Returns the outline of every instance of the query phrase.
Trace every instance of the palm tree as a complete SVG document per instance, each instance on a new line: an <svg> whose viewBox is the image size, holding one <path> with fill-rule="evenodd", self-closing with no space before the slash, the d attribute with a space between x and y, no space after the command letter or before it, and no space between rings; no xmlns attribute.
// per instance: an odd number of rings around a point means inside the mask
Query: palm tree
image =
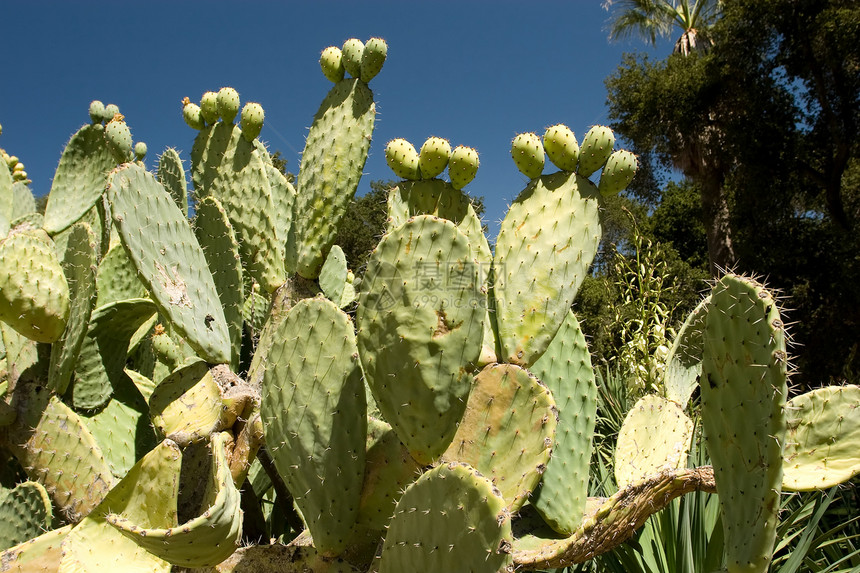
<svg viewBox="0 0 860 573"><path fill-rule="evenodd" d="M639 36L651 44L655 44L658 37L668 37L675 28L682 30L682 34L676 42L674 52L686 55L694 51L708 51L713 43L707 32L719 16L722 0L645 0L604 0L603 8L614 12L610 28L610 39L614 40L634 36Z"/></svg>

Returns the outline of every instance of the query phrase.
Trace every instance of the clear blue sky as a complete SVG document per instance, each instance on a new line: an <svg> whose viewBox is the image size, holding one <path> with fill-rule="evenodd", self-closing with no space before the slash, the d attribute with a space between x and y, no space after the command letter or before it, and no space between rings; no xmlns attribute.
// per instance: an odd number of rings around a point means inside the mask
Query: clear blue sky
<svg viewBox="0 0 860 573"><path fill-rule="evenodd" d="M384 71L371 82L379 112L370 155L358 194L365 193L371 180L395 178L384 161L384 146L390 138L405 137L418 148L430 134L478 149L482 165L475 180L466 188L472 195L484 195L492 242L508 204L527 183L509 157L510 140L521 131L543 132L546 126L561 122L571 127L579 139L591 125L607 122L604 79L616 69L625 51L646 51L658 58L666 57L672 46L665 43L652 50L640 43L610 43L607 38L605 13L600 0L530 1L246 2L242 3L163 1L110 2L28 0L4 5L0 29L0 51L5 65L0 87L0 146L24 162L36 196L47 193L65 141L88 120L87 107L92 99L118 104L136 139L149 145L148 167L153 168L157 155L168 146L178 148L187 160L195 132L182 121L180 102L185 95L198 102L203 92L230 85L238 90L243 101L259 101L267 113L261 139L289 160L288 169L297 170L307 128L331 84L319 71L319 51L350 38L383 37L390 45Z"/></svg>

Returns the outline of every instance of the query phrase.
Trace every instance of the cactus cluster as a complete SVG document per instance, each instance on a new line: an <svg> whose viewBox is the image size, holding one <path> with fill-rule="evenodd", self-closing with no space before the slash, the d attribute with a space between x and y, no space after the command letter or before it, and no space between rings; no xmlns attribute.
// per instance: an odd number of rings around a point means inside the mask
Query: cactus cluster
<svg viewBox="0 0 860 573"><path fill-rule="evenodd" d="M153 173L142 163L146 145L133 145L129 128L115 107L92 102L89 123L72 136L59 163L44 218L34 213L24 178L0 163L0 447L15 459L19 472L0 483L6 512L2 570L169 570L173 568L306 571L510 571L564 566L592 558L629 538L642 522L674 498L695 490L720 492L729 571L765 571L771 558L780 489L823 488L858 474L856 413L860 397L855 387L825 389L786 401L787 353L778 302L764 286L746 277L725 275L680 331L658 394L643 397L624 421L614 462L620 492L607 500L587 498L597 391L588 345L570 308L601 241L601 202L631 182L636 157L615 147L609 128L593 127L580 144L563 124L513 139L512 158L529 180L510 207L492 251L464 188L478 173L478 152L432 136L419 149L401 138L387 144L386 159L399 180L390 191L388 227L358 282L334 236L354 194L369 150L376 112L369 81L380 72L388 52L384 41L374 38L325 49L320 58L322 73L334 83L313 119L295 186L277 170L260 138L265 113L259 103L242 103L232 87L204 93L198 104L185 97L181 116L196 132L188 172L174 149L163 152ZM693 427L686 411L697 384L701 386L705 433L714 468L685 468ZM560 170L544 175L545 153ZM602 169L598 185L588 179Z"/></svg>

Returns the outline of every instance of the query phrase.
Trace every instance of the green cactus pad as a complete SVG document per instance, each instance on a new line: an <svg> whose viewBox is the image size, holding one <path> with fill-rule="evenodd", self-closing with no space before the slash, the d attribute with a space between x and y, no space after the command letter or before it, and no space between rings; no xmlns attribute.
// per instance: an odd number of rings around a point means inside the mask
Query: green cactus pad
<svg viewBox="0 0 860 573"><path fill-rule="evenodd" d="M116 169L111 176L108 192L113 217L129 255L160 310L201 357L211 363L226 363L230 361L230 340L227 326L215 286L202 251L186 219L171 197L153 176L137 165L129 164Z"/></svg>
<svg viewBox="0 0 860 573"><path fill-rule="evenodd" d="M87 334L87 327L96 299L96 272L97 266L96 239L89 225L85 223L78 223L73 226L67 245L67 250L62 264L70 292L70 310L66 328L60 340L52 346L48 382L48 387L60 395L64 394L72 375L79 352Z"/></svg>
<svg viewBox="0 0 860 573"><path fill-rule="evenodd" d="M515 164L520 171L530 179L540 177L545 163L545 154L543 146L539 137L533 133L523 133L518 135L512 140L511 154Z"/></svg>
<svg viewBox="0 0 860 573"><path fill-rule="evenodd" d="M267 445L277 467L305 520L317 550L328 556L338 555L347 547L357 516L364 474L367 427L366 406L353 326L348 316L327 299L302 299L291 309L277 330L276 341L269 351L269 365L264 372L261 411Z"/></svg>
<svg viewBox="0 0 860 573"><path fill-rule="evenodd" d="M464 410L472 379L470 371L480 355L486 300L470 241L449 221L421 214L384 236L372 254L362 284L357 314L358 344L365 375L381 412L416 459L423 464L430 463L448 447Z"/></svg>
<svg viewBox="0 0 860 573"><path fill-rule="evenodd" d="M184 120L188 126L199 131L203 129L206 123L203 117L200 106L191 102L187 97L183 102L183 107L182 112Z"/></svg>
<svg viewBox="0 0 860 573"><path fill-rule="evenodd" d="M62 544L73 526L70 524L58 529L49 531L0 553L0 561L3 565L4 572L13 573L30 573L35 571L44 572L57 571L62 554Z"/></svg>
<svg viewBox="0 0 860 573"><path fill-rule="evenodd" d="M104 131L105 140L108 148L117 163L122 163L130 160L133 152L131 131L120 114L106 124Z"/></svg>
<svg viewBox="0 0 860 573"><path fill-rule="evenodd" d="M68 284L51 241L43 231L13 231L0 241L0 319L25 336L38 342L54 342L60 339L65 329L70 311L70 293Z"/></svg>
<svg viewBox="0 0 860 573"><path fill-rule="evenodd" d="M265 159L255 144L243 139L240 128L226 123L219 123L202 131L195 140L192 150L192 173L197 199L212 196L219 200L227 212L240 244L240 255L248 273L270 293L283 284L286 277L284 266L284 238L277 235L278 227L275 221L274 202L267 172Z"/></svg>
<svg viewBox="0 0 860 573"><path fill-rule="evenodd" d="M320 272L319 283L321 289L327 298L333 302L340 308L344 307L344 293L347 282L348 269L345 254L339 245L333 245Z"/></svg>
<svg viewBox="0 0 860 573"><path fill-rule="evenodd" d="M680 405L682 409L686 408L687 404L695 389L699 385L703 348L703 333L707 307L710 301L708 296L700 302L688 316L674 339L666 360L666 369L663 381L663 391L667 399L675 402Z"/></svg>
<svg viewBox="0 0 860 573"><path fill-rule="evenodd" d="M475 178L480 163L477 151L473 148L460 145L453 149L448 167L450 181L452 186L456 189L461 189Z"/></svg>
<svg viewBox="0 0 860 573"><path fill-rule="evenodd" d="M185 216L188 216L188 193L186 176L180 156L176 149L172 148L167 148L159 158L156 176L158 181L170 194Z"/></svg>
<svg viewBox="0 0 860 573"><path fill-rule="evenodd" d="M14 200L13 187L14 183L10 172L4 164L0 163L0 237L5 237L9 232L13 218L13 210Z"/></svg>
<svg viewBox="0 0 860 573"><path fill-rule="evenodd" d="M419 169L422 179L431 179L437 177L444 171L448 164L451 153L451 147L448 141L439 137L430 137L423 144L419 152Z"/></svg>
<svg viewBox="0 0 860 573"><path fill-rule="evenodd" d="M615 195L625 189L630 183L635 175L638 165L637 157L631 152L624 150L617 150L610 155L602 172L599 183L598 188L601 194L605 196Z"/></svg>
<svg viewBox="0 0 860 573"><path fill-rule="evenodd" d="M569 535L581 525L587 502L590 463L592 455L592 441L597 415L597 389L588 346L575 315L569 310L567 316L546 351L530 368L531 372L549 388L555 400L559 415L555 442L552 448L552 456L542 477L540 487L530 501L546 523L559 533Z"/></svg>
<svg viewBox="0 0 860 573"><path fill-rule="evenodd" d="M160 434L183 446L208 440L211 433L230 427L235 420L235 414L226 409L222 400L222 392L205 362L197 361L175 370L156 387L149 399L149 406L153 424Z"/></svg>
<svg viewBox="0 0 860 573"><path fill-rule="evenodd" d="M113 485L113 477L100 449L93 436L79 416L55 396L51 396L45 388L34 384L26 384L16 389L14 405L17 411L17 420L10 429L9 442L13 445L12 450L30 477L45 486L56 504L72 522L88 514L102 500Z"/></svg>
<svg viewBox="0 0 860 573"><path fill-rule="evenodd" d="M156 307L150 299L131 299L114 303L96 309L92 312L86 338L82 344L75 369L74 381L67 392L69 401L77 408L92 409L102 406L111 397L113 390L124 376L124 370L131 340L138 329L155 315Z"/></svg>
<svg viewBox="0 0 860 573"><path fill-rule="evenodd" d="M218 111L218 93L210 91L207 91L202 95L200 105L201 115L207 124L212 124L218 121L219 114Z"/></svg>
<svg viewBox="0 0 860 573"><path fill-rule="evenodd" d="M44 229L52 235L62 231L83 217L95 204L104 191L107 181L107 174L117 165L108 148L104 134L105 128L97 123L82 127L71 139L64 150L54 176L45 211Z"/></svg>
<svg viewBox="0 0 860 573"><path fill-rule="evenodd" d="M423 475L407 489L399 501L386 536L379 564L379 573L400 573L406 571L462 571L494 573L513 570L511 553L512 545L511 520L504 500L489 480L467 465L452 463L438 466Z"/></svg>
<svg viewBox="0 0 860 573"><path fill-rule="evenodd" d="M218 114L223 122L228 123L232 123L239 111L240 107L240 101L238 92L234 88L228 87L223 87L217 92L216 103Z"/></svg>
<svg viewBox="0 0 860 573"><path fill-rule="evenodd" d="M496 316L503 361L527 367L540 357L567 316L568 311L596 253L602 231L598 214L599 194L592 183L573 173L559 172L532 180L511 206L501 226L496 244L494 260Z"/></svg>
<svg viewBox="0 0 860 573"><path fill-rule="evenodd" d="M535 489L547 465L556 434L557 412L552 393L529 372L517 366L508 364L490 364L477 375L469 396L466 410L451 444L441 458L443 462L456 461L467 463L492 481L504 499L510 512L516 513Z"/></svg>
<svg viewBox="0 0 860 573"><path fill-rule="evenodd" d="M335 84L343 79L345 75L345 70L342 59L342 53L339 47L331 46L322 51L319 62L324 76Z"/></svg>
<svg viewBox="0 0 860 573"><path fill-rule="evenodd" d="M112 120L116 115L120 113L119 107L115 104L109 104L105 105L104 120L106 123Z"/></svg>
<svg viewBox="0 0 860 573"><path fill-rule="evenodd" d="M803 491L828 488L848 481L860 472L860 456L857 445L860 438L860 387L854 385L823 387L795 397L786 403L787 432L783 460L783 488L797 491Z"/></svg>
<svg viewBox="0 0 860 573"><path fill-rule="evenodd" d="M204 502L206 509L203 514L179 525L148 526L135 519L111 512L105 517L106 521L135 543L149 552L175 565L185 567L213 567L228 557L237 549L242 533L242 512L240 508L240 493L233 483L227 458L226 434L213 434L211 441L212 458L211 481Z"/></svg>
<svg viewBox="0 0 860 573"><path fill-rule="evenodd" d="M400 441L390 425L382 421L369 417L365 475L356 525L371 531L383 532L395 510L396 504L406 487L420 475L422 467L409 454L408 450Z"/></svg>
<svg viewBox="0 0 860 573"><path fill-rule="evenodd" d="M231 358L230 365L238 372L242 336L243 278L243 270L240 259L238 242L226 212L218 200L213 197L206 197L197 203L193 226L196 237L202 249L214 282L224 314L230 336Z"/></svg>
<svg viewBox="0 0 860 573"><path fill-rule="evenodd" d="M614 473L617 485L621 489L667 469L678 469L686 466L693 430L692 421L677 404L656 395L646 395L639 399L627 414L619 432L615 453Z"/></svg>
<svg viewBox="0 0 860 573"><path fill-rule="evenodd" d="M342 48L342 63L346 71L354 78L359 78L361 73L361 63L364 50L364 45L359 39L351 38L346 41Z"/></svg>
<svg viewBox="0 0 860 573"><path fill-rule="evenodd" d="M276 234L283 248L292 228L293 216L293 210L296 200L296 190L284 174L276 168L267 164L265 168L270 188L274 210L273 216Z"/></svg>
<svg viewBox="0 0 860 573"><path fill-rule="evenodd" d="M105 106L102 101L97 100L93 100L90 104L88 112L92 123L100 123L104 121L105 115Z"/></svg>
<svg viewBox="0 0 860 573"><path fill-rule="evenodd" d="M320 106L308 135L301 162L297 185L298 195L294 211L293 228L294 241L290 241L287 251L288 265L304 278L316 279L327 252L334 242L339 222L348 209L361 177L369 149L376 113L372 92L362 80L342 80L332 88Z"/></svg>
<svg viewBox="0 0 860 573"><path fill-rule="evenodd" d="M134 156L136 161L143 161L147 153L148 149L146 143L142 142L137 142L134 146Z"/></svg>
<svg viewBox="0 0 860 573"><path fill-rule="evenodd" d="M262 106L258 103L252 102L247 102L243 108L241 114L240 125L242 134L246 141L251 142L258 137L262 129L265 116Z"/></svg>
<svg viewBox="0 0 860 573"><path fill-rule="evenodd" d="M23 217L30 216L36 214L36 200L31 190L24 182L16 181L12 185L13 200L11 214L12 225L14 226L17 220L19 220ZM6 233L0 232L0 236L5 236ZM0 174L1 179L3 174ZM41 224L36 226L42 226Z"/></svg>
<svg viewBox="0 0 860 573"><path fill-rule="evenodd" d="M146 528L158 529L174 527L177 522L177 508L176 503L182 455L178 447L167 439L160 444L139 461L88 516L73 528L64 542L60 571L126 571L164 573L170 572L170 564L152 554L134 540L126 536L107 522L106 516L118 514Z"/></svg>
<svg viewBox="0 0 860 573"><path fill-rule="evenodd" d="M25 541L36 537L51 527L53 514L51 500L45 488L37 482L28 481L17 485L14 489L9 490L5 489L0 490L0 550L5 550Z"/></svg>
<svg viewBox="0 0 860 573"><path fill-rule="evenodd" d="M419 155L413 145L406 140L401 138L397 138L390 141L387 145L385 151L386 161L388 165L397 176L403 179L410 180L417 180L421 178L421 173L419 167Z"/></svg>
<svg viewBox="0 0 860 573"><path fill-rule="evenodd" d="M386 41L380 38L371 38L365 44L360 63L360 79L366 83L371 81L381 70L387 56L388 47Z"/></svg>
<svg viewBox="0 0 860 573"><path fill-rule="evenodd" d="M96 276L97 298L96 307L102 307L115 302L138 298L143 298L147 296L146 288L139 278L137 272L121 242L117 239L110 246L107 252L102 258L99 264Z"/></svg>
<svg viewBox="0 0 860 573"><path fill-rule="evenodd" d="M579 157L580 149L574 133L565 125L558 124L548 127L543 136L543 145L550 160L560 169L566 171L575 171Z"/></svg>
<svg viewBox="0 0 860 573"><path fill-rule="evenodd" d="M594 126L588 131L583 140L581 145L577 172L581 177L587 178L606 164L608 159L612 153L615 141L615 137L611 129L604 126Z"/></svg>
<svg viewBox="0 0 860 573"><path fill-rule="evenodd" d="M780 499L783 462L782 449L785 442L786 356L784 328L775 299L762 285L751 279L727 274L715 285L707 311L701 381L702 415L706 441L712 461L722 514L728 571L766 571L772 557Z"/></svg>

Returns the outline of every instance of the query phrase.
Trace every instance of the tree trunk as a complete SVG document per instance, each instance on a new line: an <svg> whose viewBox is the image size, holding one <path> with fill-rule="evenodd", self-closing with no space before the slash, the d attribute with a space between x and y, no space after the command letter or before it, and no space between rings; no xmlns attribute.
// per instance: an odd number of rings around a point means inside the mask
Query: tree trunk
<svg viewBox="0 0 860 573"><path fill-rule="evenodd" d="M710 275L717 278L724 271L732 268L736 261L736 256L733 247L729 208L721 177L715 174L710 173L696 180L700 186L700 197L704 215L708 247Z"/></svg>

